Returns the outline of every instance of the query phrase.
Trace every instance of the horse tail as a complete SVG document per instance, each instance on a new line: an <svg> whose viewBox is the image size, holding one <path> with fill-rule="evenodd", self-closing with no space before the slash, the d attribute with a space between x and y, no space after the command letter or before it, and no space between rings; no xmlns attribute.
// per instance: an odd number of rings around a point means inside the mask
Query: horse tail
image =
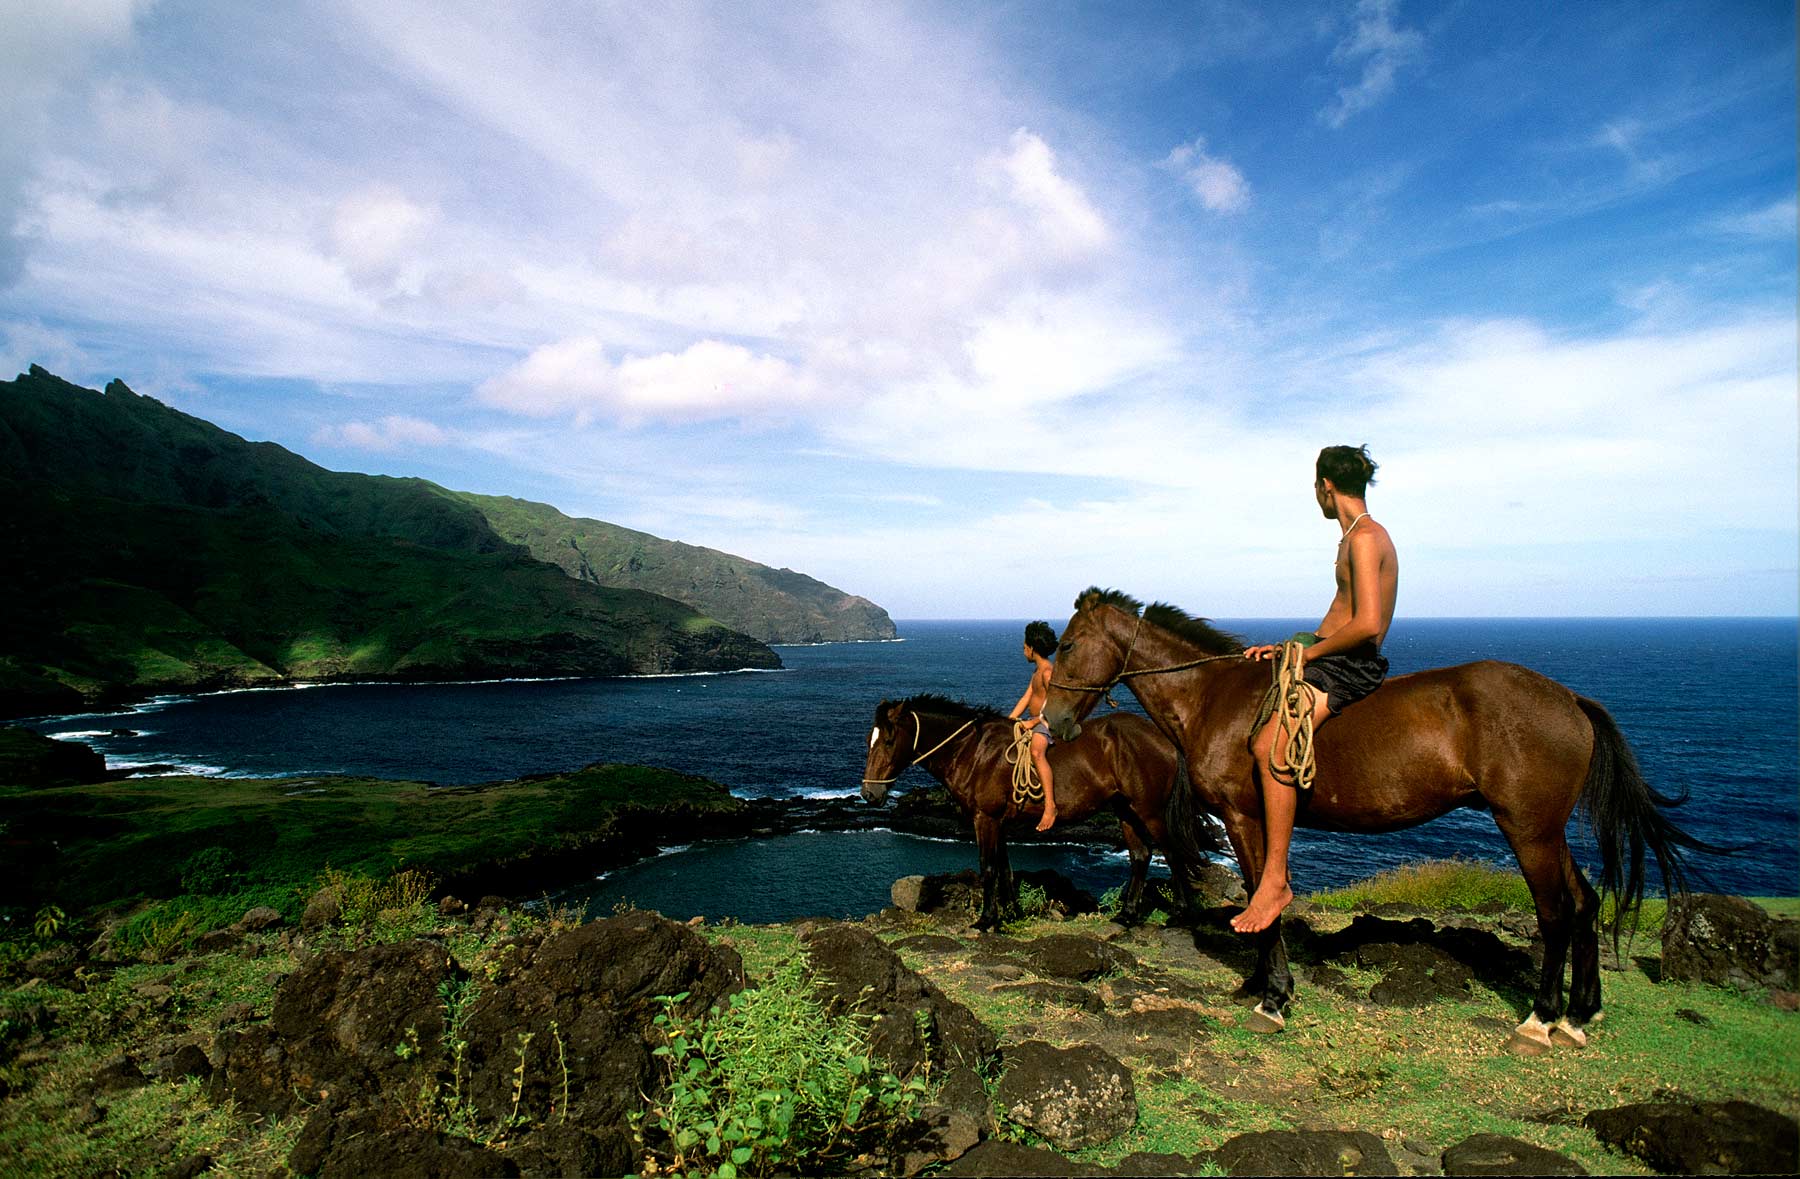
<svg viewBox="0 0 1800 1179"><path fill-rule="evenodd" d="M1176 760L1176 776L1163 811L1163 820L1169 845L1165 849L1165 858L1171 860L1171 870L1182 874L1182 878L1192 886L1200 885L1198 866L1205 861L1207 847L1200 838L1200 822L1193 804L1193 788L1184 757L1178 754Z"/></svg>
<svg viewBox="0 0 1800 1179"><path fill-rule="evenodd" d="M1668 894L1687 893L1687 875L1680 850L1724 855L1735 849L1715 846L1686 833L1663 812L1685 804L1689 796L1685 788L1676 796L1665 796L1645 782L1633 752L1605 707L1579 695L1576 702L1592 724L1595 745L1579 801L1589 820L1601 854L1601 892L1617 898L1613 932L1615 943L1628 915L1639 909L1644 889L1644 866L1646 846L1654 857Z"/></svg>

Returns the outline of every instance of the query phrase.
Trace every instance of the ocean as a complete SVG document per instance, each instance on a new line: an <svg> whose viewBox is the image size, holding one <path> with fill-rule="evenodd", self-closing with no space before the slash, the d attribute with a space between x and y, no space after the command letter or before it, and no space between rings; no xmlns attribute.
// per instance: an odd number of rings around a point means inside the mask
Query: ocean
<svg viewBox="0 0 1800 1179"><path fill-rule="evenodd" d="M259 777L330 773L462 784L572 769L597 761L650 763L712 778L745 797L850 796L857 793L872 711L881 699L932 691L1009 710L1023 689L1029 670L1020 653L1023 621L900 621L898 641L779 648L785 670L716 675L424 685L342 685L158 698L126 713L92 713L26 722L43 733L89 741L114 767L168 763L190 772ZM1800 647L1796 619L1401 619L1384 647L1395 674L1489 657L1520 663L1600 701L1613 713L1653 787L1691 796L1676 821L1709 842L1748 845L1730 857L1695 857L1700 888L1751 895L1800 893ZM804 915L853 916L881 907L896 876L975 866L974 846L882 832L799 835L692 847L604 875L577 893L602 912L623 899L675 915L765 921ZM1460 811L1413 830L1371 837L1297 832L1293 861L1295 885L1303 891L1335 886L1408 861L1457 855L1511 865L1510 853L1486 812ZM1098 849L1055 846L1014 850L1015 868L1057 867L1097 893L1123 879L1124 857ZM1316 620L1220 620L1219 625L1252 641L1273 641ZM928 785L924 772L912 770L897 787Z"/></svg>

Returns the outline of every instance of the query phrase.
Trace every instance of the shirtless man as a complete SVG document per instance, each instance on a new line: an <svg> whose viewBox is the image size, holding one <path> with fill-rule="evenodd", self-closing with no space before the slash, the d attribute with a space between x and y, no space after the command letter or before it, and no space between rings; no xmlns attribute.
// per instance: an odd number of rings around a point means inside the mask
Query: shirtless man
<svg viewBox="0 0 1800 1179"><path fill-rule="evenodd" d="M1342 531L1335 561L1336 593L1316 632L1316 641L1302 652L1303 691L1316 727L1380 685L1389 665L1379 651L1392 622L1397 593L1398 557L1387 530L1369 516L1364 496L1377 468L1365 447L1331 446L1321 451L1316 463L1315 496L1325 518L1336 521ZM1273 924L1293 898L1289 881L1288 856L1299 796L1286 765L1277 761L1278 715L1254 736L1252 746L1264 804L1266 853L1259 883L1245 910L1230 921L1240 933L1255 933ZM1262 645L1245 651L1247 659L1265 660L1279 656L1279 645Z"/></svg>
<svg viewBox="0 0 1800 1179"><path fill-rule="evenodd" d="M1046 753L1052 739L1042 713L1053 668L1051 660L1057 647L1057 636L1047 622L1034 621L1025 628L1023 656L1034 665L1034 670L1023 695L1008 716L1032 725L1031 752L1044 792L1043 815L1035 829L1040 832L1049 830L1057 818L1051 772ZM1035 723L1030 720L1034 709L1038 715Z"/></svg>

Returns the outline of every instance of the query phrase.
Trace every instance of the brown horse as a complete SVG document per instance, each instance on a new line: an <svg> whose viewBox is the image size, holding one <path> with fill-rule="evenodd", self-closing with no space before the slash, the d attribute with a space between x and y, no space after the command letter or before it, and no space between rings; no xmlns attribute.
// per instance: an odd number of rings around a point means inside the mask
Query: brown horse
<svg viewBox="0 0 1800 1179"><path fill-rule="evenodd" d="M862 788L863 799L879 805L886 799L887 786L916 763L946 786L974 821L984 900L975 929L991 930L999 924L1002 901L1012 902L1014 888L1001 830L1005 821L1042 812L1042 800L1021 806L1013 797L1011 752L1015 724L999 712L925 693L895 702L883 701L876 709ZM1151 847L1162 847L1182 906L1187 906L1188 864L1197 864L1202 854L1196 834L1191 791L1179 751L1149 722L1134 714L1118 714L1094 720L1081 743L1053 745L1048 751L1060 822L1078 822L1104 809L1119 815L1130 860L1130 878L1121 899L1119 923L1129 925L1140 919Z"/></svg>
<svg viewBox="0 0 1800 1179"><path fill-rule="evenodd" d="M1532 1012L1507 1041L1513 1051L1536 1054L1556 1043L1585 1044L1585 1026L1602 1018L1597 922L1601 901L1572 858L1564 829L1578 803L1587 809L1602 854L1602 888L1618 897L1621 922L1643 896L1644 847L1648 844L1670 889L1684 887L1678 848L1718 852L1676 828L1660 809L1680 804L1647 786L1626 743L1605 708L1528 669L1492 661L1398 676L1317 731L1315 787L1301 798L1298 825L1342 832L1387 832L1420 824L1462 807L1489 809L1516 856L1535 903L1546 958ZM1044 715L1059 741L1071 741L1102 694L1122 680L1161 729L1181 746L1201 808L1222 818L1249 892L1255 891L1265 854L1262 806L1250 748L1252 721L1270 678L1269 664L1244 660L1240 641L1164 603L1146 607L1123 593L1093 588L1080 595L1063 637ZM1257 935L1258 964L1242 991L1259 999L1251 1025L1266 1032L1280 1028L1293 984L1278 923ZM1572 946L1568 1010L1563 1007L1563 971Z"/></svg>

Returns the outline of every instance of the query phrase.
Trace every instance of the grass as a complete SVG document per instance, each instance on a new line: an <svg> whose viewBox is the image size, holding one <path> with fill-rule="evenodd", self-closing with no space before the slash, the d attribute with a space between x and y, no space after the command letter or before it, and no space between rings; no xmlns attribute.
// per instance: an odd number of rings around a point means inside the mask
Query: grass
<svg viewBox="0 0 1800 1179"><path fill-rule="evenodd" d="M1423 908L1450 908L1471 910L1495 903L1515 911L1530 913L1536 911L1524 880L1516 870L1473 860L1452 859L1402 866L1341 888L1313 894L1310 899L1325 907L1345 911L1393 903L1413 905Z"/></svg>
<svg viewBox="0 0 1800 1179"><path fill-rule="evenodd" d="M4 911L16 929L43 905L54 903L77 919L101 909L123 910L146 900L156 903L133 919L145 930L192 912L195 932L229 923L253 905L266 904L292 918L320 872L328 867L379 878L404 865L447 878L481 868L579 848L608 838L634 815L649 809L685 808L694 812L729 812L741 806L723 787L703 779L647 767L606 765L538 779L465 789L433 790L423 784L348 778L254 780L169 777L39 789L0 787L0 820L11 837L29 842L0 869ZM194 865L216 851L227 854L229 866L210 873L207 888L228 881L225 895L196 894Z"/></svg>

